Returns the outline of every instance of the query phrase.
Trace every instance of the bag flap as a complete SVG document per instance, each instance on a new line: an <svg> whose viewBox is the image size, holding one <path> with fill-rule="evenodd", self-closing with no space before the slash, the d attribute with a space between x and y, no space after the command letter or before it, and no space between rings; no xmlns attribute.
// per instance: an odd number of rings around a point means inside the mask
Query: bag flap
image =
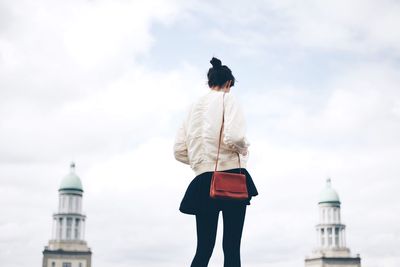
<svg viewBox="0 0 400 267"><path fill-rule="evenodd" d="M215 189L219 191L225 191L232 192L243 193L247 192L246 180L246 176L243 174L232 173L220 172L214 172L215 185Z"/></svg>

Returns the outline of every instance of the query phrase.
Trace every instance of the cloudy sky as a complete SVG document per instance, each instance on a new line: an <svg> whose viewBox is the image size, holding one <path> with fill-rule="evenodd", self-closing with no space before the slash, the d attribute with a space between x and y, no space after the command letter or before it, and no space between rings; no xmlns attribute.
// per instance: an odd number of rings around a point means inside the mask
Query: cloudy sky
<svg viewBox="0 0 400 267"><path fill-rule="evenodd" d="M178 208L185 189L194 176L190 168L173 160L172 147L176 131L190 103L207 91L206 78L210 58L215 55L231 68L238 81L232 92L240 99L248 122L248 138L251 144L248 168L260 192L248 208L242 243L242 262L245 267L288 267L303 266L305 256L310 254L316 243L314 227L317 222L319 194L329 176L342 201L342 218L347 227L347 242L353 254L360 253L364 267L400 267L400 202L398 195L400 184L400 30L400 2L387 0L319 1L280 0L276 1L174 1L100 1L0 0L0 265L7 267L41 266L43 248L51 237L52 213L57 211L59 182L69 171L69 163L73 159L84 187L84 211L87 215L86 239L93 252L93 267L165 267L188 266L194 254L196 242L194 217L179 213ZM209 267L222 266L221 228L219 228L217 243Z"/></svg>

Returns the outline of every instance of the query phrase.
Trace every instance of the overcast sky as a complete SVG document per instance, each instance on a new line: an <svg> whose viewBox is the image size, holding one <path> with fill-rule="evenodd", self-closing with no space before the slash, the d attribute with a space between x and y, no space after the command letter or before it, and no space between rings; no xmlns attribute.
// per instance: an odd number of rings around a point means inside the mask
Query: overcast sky
<svg viewBox="0 0 400 267"><path fill-rule="evenodd" d="M61 180L69 171L69 162L73 160L84 187L83 209L87 216L86 239L93 252L93 267L164 267L189 266L196 247L195 218L178 212L181 199L194 174L188 166L175 161L172 151L174 137L190 103L207 91L206 78L210 58L215 55L231 68L238 81L232 91L241 101L248 124L248 138L251 144L248 168L260 192L248 208L242 243L242 262L245 267L288 267L303 266L305 256L310 254L316 243L314 227L318 219L318 198L328 176L332 178L332 185L338 191L342 204L342 218L347 227L347 243L353 254L360 253L363 267L400 267L400 178L400 30L400 3L396 1L353 0L303 1L287 0L246 2L242 1L100 1L0 0L0 265L7 267L41 266L43 248L51 237L52 214L57 211L58 189ZM210 267L222 266L221 224Z"/></svg>

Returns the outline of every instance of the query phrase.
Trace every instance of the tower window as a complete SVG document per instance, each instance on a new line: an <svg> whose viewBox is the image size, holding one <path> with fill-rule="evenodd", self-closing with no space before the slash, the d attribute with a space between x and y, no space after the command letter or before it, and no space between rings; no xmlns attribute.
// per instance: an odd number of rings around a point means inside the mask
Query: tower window
<svg viewBox="0 0 400 267"><path fill-rule="evenodd" d="M62 267L71 267L71 263L69 262L63 262L63 263Z"/></svg>
<svg viewBox="0 0 400 267"><path fill-rule="evenodd" d="M55 267L55 262L52 262L51 266L54 267Z"/></svg>

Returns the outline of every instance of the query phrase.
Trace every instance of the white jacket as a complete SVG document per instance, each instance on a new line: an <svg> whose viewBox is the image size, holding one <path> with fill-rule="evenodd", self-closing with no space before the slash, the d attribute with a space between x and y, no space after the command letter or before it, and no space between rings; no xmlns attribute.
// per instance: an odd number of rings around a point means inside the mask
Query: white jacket
<svg viewBox="0 0 400 267"><path fill-rule="evenodd" d="M214 171L216 160L220 130L222 121L223 99L223 91L210 90L208 93L192 104L186 117L177 133L174 145L174 153L176 160L190 165L196 175L210 171ZM246 129L245 120L242 110L232 93L225 93L225 119L221 145L218 164L218 170L234 169L239 167L238 158L238 152L240 156L241 167L245 169L248 156L247 150L249 145L245 136Z"/></svg>

